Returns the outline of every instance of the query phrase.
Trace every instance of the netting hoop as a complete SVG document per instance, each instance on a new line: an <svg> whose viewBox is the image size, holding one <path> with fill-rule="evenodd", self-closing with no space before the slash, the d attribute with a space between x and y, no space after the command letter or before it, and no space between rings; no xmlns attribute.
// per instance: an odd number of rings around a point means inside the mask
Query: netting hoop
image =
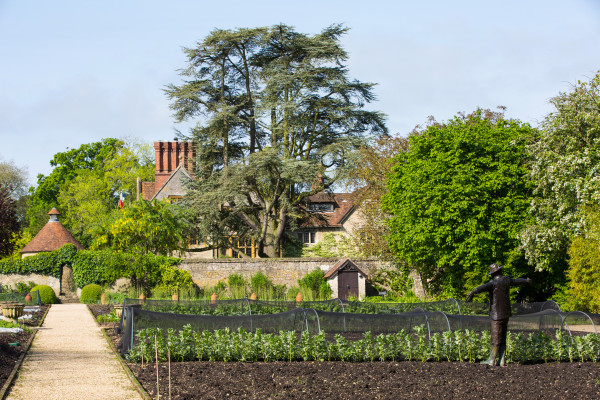
<svg viewBox="0 0 600 400"><path fill-rule="evenodd" d="M566 320L569 315L578 314L584 315L590 322L593 328L596 335L598 335L598 333L595 325L590 315L582 311L570 311L565 314L562 318L563 319L562 324L566 326L569 333L572 337L570 328Z"/></svg>

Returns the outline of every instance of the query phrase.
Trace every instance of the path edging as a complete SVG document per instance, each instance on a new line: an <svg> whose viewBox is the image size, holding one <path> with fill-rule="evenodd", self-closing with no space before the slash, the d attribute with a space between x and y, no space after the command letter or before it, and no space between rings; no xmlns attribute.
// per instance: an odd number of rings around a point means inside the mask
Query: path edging
<svg viewBox="0 0 600 400"><path fill-rule="evenodd" d="M152 400L152 398L143 387L137 379L126 363L123 359L121 355L117 350L114 344L106 332L108 328L101 326L92 312L88 306L87 308L96 324L100 328L105 339L108 343L111 351L116 357L128 378L134 386L136 391L142 396L144 400ZM2 399L0 396L0 400Z"/></svg>
<svg viewBox="0 0 600 400"><path fill-rule="evenodd" d="M25 349L17 361L11 373L0 390L0 400L3 400L7 394L14 381L18 371L21 366L37 333L39 329L33 329L33 333L25 347ZM50 309L51 305L46 310L41 320L40 324L37 328L42 326L46 316Z"/></svg>

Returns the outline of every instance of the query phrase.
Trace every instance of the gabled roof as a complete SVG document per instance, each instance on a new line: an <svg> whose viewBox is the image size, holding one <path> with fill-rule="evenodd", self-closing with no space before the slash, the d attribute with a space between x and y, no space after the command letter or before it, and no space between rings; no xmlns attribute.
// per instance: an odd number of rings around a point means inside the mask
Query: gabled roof
<svg viewBox="0 0 600 400"><path fill-rule="evenodd" d="M329 279L336 276L340 270L347 270L356 271L362 275L366 278L368 276L349 258L344 258L339 261L324 275L325 279Z"/></svg>
<svg viewBox="0 0 600 400"><path fill-rule="evenodd" d="M300 220L299 227L304 228L333 227L342 227L343 223L347 220L354 210L354 204L351 193L333 193L321 192L308 197L308 203L333 203L333 212L311 212L302 206L301 206L308 215Z"/></svg>
<svg viewBox="0 0 600 400"><path fill-rule="evenodd" d="M186 169L185 169L181 163L171 174L165 182L154 194L151 199L152 200L156 199L161 193L167 189L172 186L178 186L181 182L182 178L186 179L191 180L193 179ZM184 195L185 191L181 193L168 193L171 194Z"/></svg>
<svg viewBox="0 0 600 400"><path fill-rule="evenodd" d="M78 250L84 248L58 220L50 220L39 232L19 253L28 253L49 252L59 249L64 245L68 243L74 244ZM54 207L49 214L51 216L60 214Z"/></svg>

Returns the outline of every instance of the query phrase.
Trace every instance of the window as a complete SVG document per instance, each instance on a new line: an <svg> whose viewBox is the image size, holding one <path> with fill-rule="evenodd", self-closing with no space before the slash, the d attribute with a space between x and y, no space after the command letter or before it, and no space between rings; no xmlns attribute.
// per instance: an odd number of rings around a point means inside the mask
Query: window
<svg viewBox="0 0 600 400"><path fill-rule="evenodd" d="M308 210L312 212L333 212L334 210L334 204L332 203L310 203L308 206Z"/></svg>
<svg viewBox="0 0 600 400"><path fill-rule="evenodd" d="M311 244L315 243L315 232L298 232L297 235L298 235L298 239L303 243L307 244Z"/></svg>

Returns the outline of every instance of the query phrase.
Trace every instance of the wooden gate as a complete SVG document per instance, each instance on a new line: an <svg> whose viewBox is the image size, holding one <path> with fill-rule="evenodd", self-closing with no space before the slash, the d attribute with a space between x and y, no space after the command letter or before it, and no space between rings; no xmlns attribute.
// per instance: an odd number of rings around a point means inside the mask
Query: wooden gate
<svg viewBox="0 0 600 400"><path fill-rule="evenodd" d="M358 297L359 293L358 288L358 274L359 274L357 270L340 270L338 273L338 298L345 300L350 296Z"/></svg>

